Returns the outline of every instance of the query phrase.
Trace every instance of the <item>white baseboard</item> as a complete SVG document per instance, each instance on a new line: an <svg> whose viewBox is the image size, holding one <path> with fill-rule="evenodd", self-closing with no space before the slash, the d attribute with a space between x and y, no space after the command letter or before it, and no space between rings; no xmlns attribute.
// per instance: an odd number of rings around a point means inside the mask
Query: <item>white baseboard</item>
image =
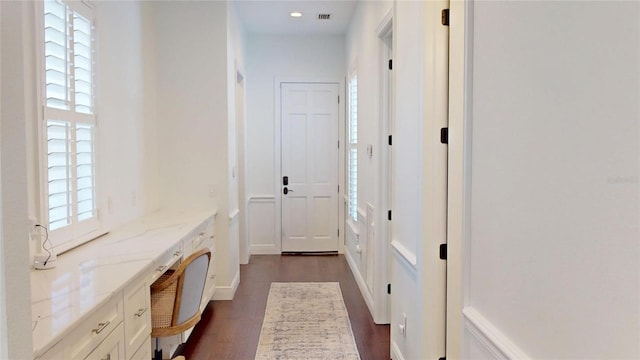
<svg viewBox="0 0 640 360"><path fill-rule="evenodd" d="M524 352L503 333L499 330L487 319L473 307L464 307L463 312L465 320L465 330L487 351L496 359L505 360L527 360L532 358Z"/></svg>
<svg viewBox="0 0 640 360"><path fill-rule="evenodd" d="M234 277L232 281L230 286L216 286L216 290L213 296L213 300L233 300L236 291L239 285L240 281L240 272L238 271Z"/></svg>
<svg viewBox="0 0 640 360"><path fill-rule="evenodd" d="M392 341L391 346L391 358L394 360L405 360L397 344L397 343Z"/></svg>
<svg viewBox="0 0 640 360"><path fill-rule="evenodd" d="M281 254L281 250L275 245L268 245L264 244L266 245L251 245L250 248L250 254L253 255L277 255Z"/></svg>
<svg viewBox="0 0 640 360"><path fill-rule="evenodd" d="M349 251L345 251L345 255L347 262L356 281L363 297L372 317L374 317L374 300L369 292L365 281Z"/></svg>

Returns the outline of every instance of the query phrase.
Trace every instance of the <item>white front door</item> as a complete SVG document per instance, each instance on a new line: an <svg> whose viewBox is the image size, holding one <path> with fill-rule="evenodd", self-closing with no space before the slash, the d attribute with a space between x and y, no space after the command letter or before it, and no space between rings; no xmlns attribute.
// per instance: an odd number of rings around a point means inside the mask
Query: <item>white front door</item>
<svg viewBox="0 0 640 360"><path fill-rule="evenodd" d="M339 84L313 83L281 83L281 91L282 145L281 149L282 165L281 171L282 221L282 252L325 252L338 250L338 104Z"/></svg>

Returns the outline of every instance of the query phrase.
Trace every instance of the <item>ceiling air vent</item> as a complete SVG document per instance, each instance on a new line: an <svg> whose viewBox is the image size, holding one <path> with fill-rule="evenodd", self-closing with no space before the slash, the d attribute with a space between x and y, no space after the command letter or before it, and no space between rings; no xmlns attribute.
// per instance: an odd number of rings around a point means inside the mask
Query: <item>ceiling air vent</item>
<svg viewBox="0 0 640 360"><path fill-rule="evenodd" d="M317 17L318 20L330 20L331 16L331 14L318 14Z"/></svg>

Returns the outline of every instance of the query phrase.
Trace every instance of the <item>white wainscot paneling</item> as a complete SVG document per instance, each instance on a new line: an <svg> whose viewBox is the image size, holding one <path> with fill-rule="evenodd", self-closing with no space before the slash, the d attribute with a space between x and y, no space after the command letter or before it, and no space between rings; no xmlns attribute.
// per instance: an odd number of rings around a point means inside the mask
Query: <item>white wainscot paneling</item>
<svg viewBox="0 0 640 360"><path fill-rule="evenodd" d="M465 318L463 347L464 351L463 356L466 359L486 359L490 360L494 359L507 360L511 359L526 360L531 358L522 351L522 350L473 307L464 307L463 312Z"/></svg>
<svg viewBox="0 0 640 360"><path fill-rule="evenodd" d="M355 225L347 220L347 249L345 252L345 256L367 306L373 317L375 307L374 306L373 294L368 285L366 280L368 277L367 268L373 271L372 267L367 267L367 263L366 259L369 251L366 227L367 221L365 213L358 209L358 224Z"/></svg>
<svg viewBox="0 0 640 360"><path fill-rule="evenodd" d="M415 267L410 264L398 253L395 251L391 261L391 282L392 286L391 303L391 321L390 325L391 349L392 355L394 360L401 359L413 360L414 359L420 359L422 354L418 353L419 349L419 345L424 339L418 330L421 308L416 296L416 289L419 289L418 274ZM400 332L400 326L405 324L403 314L407 318L405 336Z"/></svg>
<svg viewBox="0 0 640 360"><path fill-rule="evenodd" d="M248 235L251 255L270 254L280 254L280 238L276 236L275 197L268 195L266 196L250 196L248 200Z"/></svg>

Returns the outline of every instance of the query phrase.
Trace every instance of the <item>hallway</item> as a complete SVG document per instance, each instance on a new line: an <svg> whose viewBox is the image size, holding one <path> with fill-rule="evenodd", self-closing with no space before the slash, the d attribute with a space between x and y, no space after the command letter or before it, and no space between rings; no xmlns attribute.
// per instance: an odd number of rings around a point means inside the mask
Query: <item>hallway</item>
<svg viewBox="0 0 640 360"><path fill-rule="evenodd" d="M378 325L374 323L343 255L333 256L299 256L253 255L248 265L241 265L241 281L233 301L212 301L203 314L202 319L195 329L188 342L177 351L191 360L221 359L238 360L249 360L254 358L260 333L265 308L271 282L339 282L361 358L369 360L389 359L389 325Z"/></svg>

